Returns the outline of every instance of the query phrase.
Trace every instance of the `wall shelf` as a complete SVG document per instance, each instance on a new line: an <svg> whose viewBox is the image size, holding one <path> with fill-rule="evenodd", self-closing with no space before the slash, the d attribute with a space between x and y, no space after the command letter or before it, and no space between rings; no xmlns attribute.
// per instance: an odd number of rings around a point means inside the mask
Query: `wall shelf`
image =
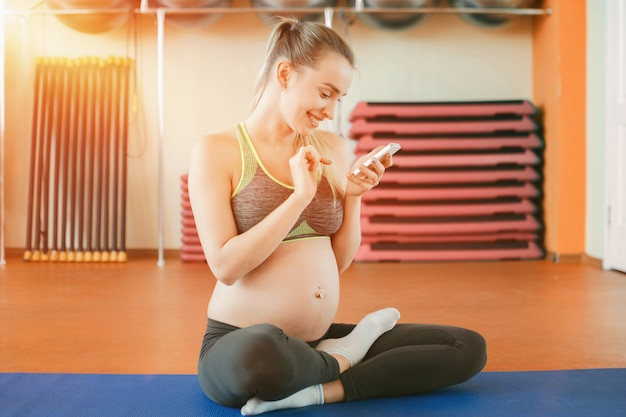
<svg viewBox="0 0 626 417"><path fill-rule="evenodd" d="M155 15L159 12L175 15L184 15L211 14L215 13L224 14L263 13L326 13L330 12L345 13L396 13L419 14L487 14L532 16L551 15L553 9L549 8L479 8L434 7L422 8L400 7L341 7L284 7L280 8L262 7L216 7L194 8L139 8L135 9L123 8L62 9L37 9L15 10L4 10L0 12L6 16L17 16L21 17L37 15L78 15L101 14L140 14Z"/></svg>

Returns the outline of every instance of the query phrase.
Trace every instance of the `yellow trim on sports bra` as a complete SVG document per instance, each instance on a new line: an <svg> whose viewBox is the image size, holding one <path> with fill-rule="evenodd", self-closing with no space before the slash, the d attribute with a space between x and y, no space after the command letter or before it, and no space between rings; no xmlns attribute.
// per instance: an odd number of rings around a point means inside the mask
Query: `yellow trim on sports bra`
<svg viewBox="0 0 626 417"><path fill-rule="evenodd" d="M316 239L331 239L331 237L329 236L324 235L320 235L318 236L311 236L296 238L292 238L288 240L283 240L279 243L284 244L297 241L311 240Z"/></svg>
<svg viewBox="0 0 626 417"><path fill-rule="evenodd" d="M259 156L254 145L251 140L243 122L240 122L238 125L242 134L244 138L248 144L258 164L267 176L273 181L279 185L291 190L294 190L294 186L284 183L274 177L267 169L264 165Z"/></svg>
<svg viewBox="0 0 626 417"><path fill-rule="evenodd" d="M244 180L245 169L246 163L244 151L243 147L241 143L240 131L238 126L236 126L236 132L238 139L239 148L241 160L241 171L239 180L236 187L231 194L231 199L241 191Z"/></svg>

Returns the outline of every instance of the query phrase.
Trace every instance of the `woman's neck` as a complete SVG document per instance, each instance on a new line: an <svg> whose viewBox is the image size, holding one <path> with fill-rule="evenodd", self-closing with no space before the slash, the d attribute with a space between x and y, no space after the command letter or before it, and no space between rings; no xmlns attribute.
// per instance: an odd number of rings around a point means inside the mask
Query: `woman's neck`
<svg viewBox="0 0 626 417"><path fill-rule="evenodd" d="M271 111L264 111L262 107L257 107L249 116L244 119L244 124L251 138L256 142L263 142L278 146L288 144L292 147L296 137L294 132L284 120L280 118L275 110Z"/></svg>

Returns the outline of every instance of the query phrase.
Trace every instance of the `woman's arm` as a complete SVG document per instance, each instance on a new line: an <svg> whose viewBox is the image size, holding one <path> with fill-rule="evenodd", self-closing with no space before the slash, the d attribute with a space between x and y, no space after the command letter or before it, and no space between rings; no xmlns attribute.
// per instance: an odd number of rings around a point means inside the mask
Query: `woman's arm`
<svg viewBox="0 0 626 417"><path fill-rule="evenodd" d="M381 177L387 167L391 165L391 157L386 157L381 161L376 161L368 167L363 167L361 164L378 151L379 147L359 159L351 166L353 156L344 144L345 151L338 152L339 158L343 163L343 171L348 174L343 202L344 208L344 215L342 225L332 238L332 243L338 267L340 273L346 270L351 264L361 243L362 232L361 227L361 196L379 183ZM357 177L350 174L356 167L361 167L361 174Z"/></svg>
<svg viewBox="0 0 626 417"><path fill-rule="evenodd" d="M361 243L361 227L360 223L361 203L361 196L346 196L343 201L344 207L344 212L342 225L338 231L332 236L332 245L337 263L338 269L340 273L346 270L351 264Z"/></svg>
<svg viewBox="0 0 626 417"><path fill-rule="evenodd" d="M316 187L315 175L310 170L315 158L310 155L310 150L302 149L290 161L294 175L294 193L262 221L241 235L238 234L231 207L231 197L233 185L233 167L242 166L237 139L226 134L204 137L196 143L192 152L188 181L189 194L198 233L207 262L216 278L227 285L231 285L264 262L277 247L294 225L304 209L315 195Z"/></svg>

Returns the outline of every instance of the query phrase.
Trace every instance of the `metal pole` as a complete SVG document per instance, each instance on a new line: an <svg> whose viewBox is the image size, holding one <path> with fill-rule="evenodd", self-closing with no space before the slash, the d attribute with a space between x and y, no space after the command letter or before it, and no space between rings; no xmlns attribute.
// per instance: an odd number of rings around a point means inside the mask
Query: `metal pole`
<svg viewBox="0 0 626 417"><path fill-rule="evenodd" d="M333 28L334 10L332 7L328 7L324 9L324 16L325 26L332 29Z"/></svg>
<svg viewBox="0 0 626 417"><path fill-rule="evenodd" d="M158 118L158 192L158 258L157 265L161 267L165 265L164 256L164 175L163 170L164 164L163 160L164 136L164 43L165 9L157 9L157 23L158 27L157 38L157 96Z"/></svg>
<svg viewBox="0 0 626 417"><path fill-rule="evenodd" d="M128 137L128 120L130 85L130 74L132 62L128 58L123 61L123 68L124 74L122 79L123 81L122 95L123 99L122 107L121 132L121 153L119 156L121 159L121 169L120 173L121 179L121 184L119 213L120 217L119 232L120 234L119 245L116 249L118 262L125 262L127 258L126 251L126 214L127 176L127 159Z"/></svg>
<svg viewBox="0 0 626 417"><path fill-rule="evenodd" d="M4 82L5 78L4 74L5 64L5 31L4 0L0 0L0 265L6 265L5 250L5 91Z"/></svg>

